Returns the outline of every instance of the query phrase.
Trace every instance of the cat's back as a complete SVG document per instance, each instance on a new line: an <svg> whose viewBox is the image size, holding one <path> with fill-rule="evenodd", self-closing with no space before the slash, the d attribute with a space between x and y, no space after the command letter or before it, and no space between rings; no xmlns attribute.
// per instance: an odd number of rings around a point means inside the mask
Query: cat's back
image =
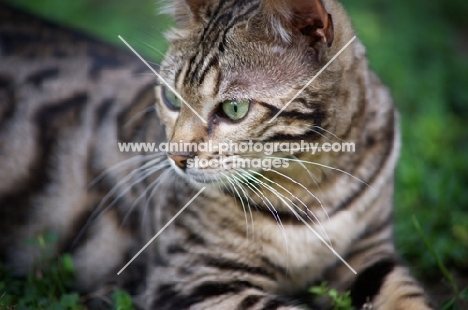
<svg viewBox="0 0 468 310"><path fill-rule="evenodd" d="M0 3L0 244L1 260L18 272L23 273L30 268L38 253L24 244L24 239L33 238L45 231L58 231L59 240L56 246L57 250L67 250L94 208L113 184L111 179L90 190L86 188L105 169L131 156L118 151L117 142L145 140L144 131L154 114L150 108L154 102L153 88L155 79L138 59L131 53L101 42L79 32L58 26L4 4ZM122 250L130 243L131 234L124 230L117 233L120 217L112 212L101 219L102 228L87 235L88 249L78 246L73 254L77 264L81 264L79 258L90 252L101 259L93 260L100 265L97 272L91 267L82 278L92 283L110 269L102 266L120 264ZM123 238L123 246L110 253L110 235L115 232L115 236ZM107 242L109 247L101 247Z"/></svg>

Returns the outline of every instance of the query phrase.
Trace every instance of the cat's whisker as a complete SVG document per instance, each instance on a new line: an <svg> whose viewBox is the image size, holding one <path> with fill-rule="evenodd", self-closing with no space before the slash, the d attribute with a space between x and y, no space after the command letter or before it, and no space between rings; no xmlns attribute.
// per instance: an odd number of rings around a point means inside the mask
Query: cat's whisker
<svg viewBox="0 0 468 310"><path fill-rule="evenodd" d="M236 194L234 190L234 188L230 179L227 175L224 175L226 181L228 182L229 187L230 188L226 187L233 198L236 209L237 207L237 199L235 198ZM248 221L246 217L246 226ZM245 215L245 210L244 213Z"/></svg>
<svg viewBox="0 0 468 310"><path fill-rule="evenodd" d="M311 192L301 183L296 181L290 177L284 174L273 169L269 169L266 171L270 171L275 173L285 178L298 185L305 190L312 197L317 200L317 201L320 205L321 209L324 211L327 216L328 220L330 220L328 216L328 214L325 208L319 198ZM306 205L299 199L295 196L296 200L297 198L306 209L314 218L317 222L326 236L329 242L330 242L329 236L327 234L321 222L317 216L316 217L315 213L310 210L307 205Z"/></svg>
<svg viewBox="0 0 468 310"><path fill-rule="evenodd" d="M149 155L136 155L128 159L122 161L106 169L102 172L88 184L87 189L88 190L89 190L95 185L102 180L105 176L107 174L111 173L111 172L120 168L123 168L135 162L140 163L137 161L141 160L142 161L148 158L152 159L153 158L163 155L158 153L157 154Z"/></svg>
<svg viewBox="0 0 468 310"><path fill-rule="evenodd" d="M330 140L332 139L319 132L315 130L311 129L310 128L311 132L313 132L328 140L328 141L332 141Z"/></svg>
<svg viewBox="0 0 468 310"><path fill-rule="evenodd" d="M250 183L247 178L238 171L235 173L245 180L242 183L250 189L251 189L254 194L261 199L263 203L274 217L277 223L285 236L285 232L284 227L278 214L272 203L270 201L264 194L261 190L257 188L254 184L250 184ZM244 170L239 170L246 174L249 174ZM254 203L256 202L252 200Z"/></svg>
<svg viewBox="0 0 468 310"><path fill-rule="evenodd" d="M253 218L252 209L250 206L250 198L247 192L243 186L241 181L240 183L238 178L236 178L233 174L232 178L237 186L242 192L246 201L250 216L250 221L252 225L252 230L251 235L254 236L254 222Z"/></svg>
<svg viewBox="0 0 468 310"><path fill-rule="evenodd" d="M320 186L318 182L316 177L315 176L302 162L298 161L297 163L307 172L311 179L315 184L320 191ZM294 155L289 155L292 157L297 160L299 159Z"/></svg>
<svg viewBox="0 0 468 310"><path fill-rule="evenodd" d="M253 192L263 200L264 199L266 200L273 210L273 211L269 209L272 214L277 221L282 225L281 221L277 212L273 205L264 193L258 188L253 184L250 183L248 179L253 180L251 175L244 169L237 169L236 172L240 177L244 179L244 184L253 190ZM270 206L266 205L267 209L268 208ZM258 192L261 196L257 195ZM256 184L258 184L257 181Z"/></svg>
<svg viewBox="0 0 468 310"><path fill-rule="evenodd" d="M245 187L246 186L250 188L251 190L251 188L249 185L248 181L243 175L239 173L238 169L234 169L234 171L237 176L236 177L233 173L231 176L241 183L241 185ZM257 210L258 208L258 204L250 196L249 194L248 197L251 201L255 207ZM257 196L258 196L258 194L254 192ZM261 198L260 196L259 198ZM238 176L240 177L237 177Z"/></svg>
<svg viewBox="0 0 468 310"><path fill-rule="evenodd" d="M327 213L326 210L323 205L319 198L308 189L301 183L286 175L276 170L272 169L268 169L265 171L269 171L277 174L300 186L302 188L312 197L319 203L322 209L325 213ZM314 216L315 218L315 215ZM318 219L317 220L318 222Z"/></svg>
<svg viewBox="0 0 468 310"><path fill-rule="evenodd" d="M228 191L230 195L234 197L235 196L235 193L232 188L232 184L230 184L228 180L225 177L224 179L229 183L225 184L223 178L220 179L222 180L224 187L225 185L226 190ZM237 206L237 202L235 198L234 199L234 201L236 204Z"/></svg>
<svg viewBox="0 0 468 310"><path fill-rule="evenodd" d="M164 58L165 54L155 47L145 42L139 42L139 43L144 45L154 51L158 53L162 56L163 56ZM157 67L158 66L160 65L156 63ZM147 63L153 63L151 62L147 61L149 62Z"/></svg>
<svg viewBox="0 0 468 310"><path fill-rule="evenodd" d="M333 167L323 164L320 163L303 160L277 157L263 157L266 158L272 158L270 159L281 158L279 159L295 162L301 162L305 164L309 164L332 170L334 170L344 174L356 180L365 185L371 189L374 190L374 188L364 181L360 179L352 174L341 169Z"/></svg>
<svg viewBox="0 0 468 310"><path fill-rule="evenodd" d="M279 158L290 161L296 162L306 169L306 170L319 188L319 185L314 177L304 164L305 163L311 164L330 169L338 171L347 175L355 179L369 187L373 188L365 182L351 174L343 170L322 164L314 162L302 160L298 159L295 155L289 155L294 157L294 159L290 159L281 157L263 157L266 158ZM303 188L313 197L318 200L322 209L325 213L329 221L329 217L328 212L326 209L317 197L312 193L303 185L299 183L296 184L300 185ZM270 170L270 171L283 175L283 176L288 178L295 183L298 182L282 174L275 170L271 169ZM241 154L243 155L236 155L239 156L253 156L251 155ZM309 210L316 220L318 218Z"/></svg>
<svg viewBox="0 0 468 310"><path fill-rule="evenodd" d="M299 214L294 210L292 206L288 204L286 200L290 201L292 205L295 205L291 200L283 195L275 189L267 184L257 179L261 184L269 190L279 199L283 202L285 206L287 206L290 211L301 221L323 242L332 249L333 249L332 245L326 242L320 234L318 234L314 228L308 224L306 220ZM289 260L289 256L288 254L288 258Z"/></svg>
<svg viewBox="0 0 468 310"><path fill-rule="evenodd" d="M148 23L152 29L156 30L157 33L163 33L165 30L162 28L155 25L157 24L152 23ZM158 12L160 12L160 9L155 10ZM146 22L148 21L146 20L145 20Z"/></svg>
<svg viewBox="0 0 468 310"><path fill-rule="evenodd" d="M283 204L287 206L296 218L306 223L306 222L293 208L286 200L287 200L293 205L300 210L298 207L292 200L285 196L281 194L281 193L271 186L260 180L251 174L249 172L249 176L253 179L253 181L259 184L268 190L284 203ZM286 239L286 247L287 253L290 253L289 252L289 250L287 238L285 233L284 236ZM287 254L288 259L289 261L289 254L288 254Z"/></svg>
<svg viewBox="0 0 468 310"><path fill-rule="evenodd" d="M251 225L252 229L250 235L251 233L252 238L254 238L255 233L254 226L254 222L252 210L250 205L250 201L253 199L248 195L248 193L243 186L241 182L240 182L233 176L235 180L235 182L238 187L243 193L246 200L248 210L250 215Z"/></svg>
<svg viewBox="0 0 468 310"><path fill-rule="evenodd" d="M218 186L220 192L223 192L225 187L224 182L221 177L220 177L217 175L215 175L216 182ZM221 183L223 184L220 184Z"/></svg>
<svg viewBox="0 0 468 310"><path fill-rule="evenodd" d="M148 107L144 110L139 112L131 117L123 126L123 128L127 128L132 124L139 118L144 115L150 112L155 111L155 106L151 105L153 106Z"/></svg>
<svg viewBox="0 0 468 310"><path fill-rule="evenodd" d="M245 199L246 198L249 211L251 220L252 228L252 232L251 234L253 238L255 233L254 228L254 222L253 215L250 204L249 199L252 200L251 198L245 190L242 184L241 180L234 175L232 175L232 177L239 186L239 188L243 191L244 195Z"/></svg>
<svg viewBox="0 0 468 310"><path fill-rule="evenodd" d="M150 30L140 29L140 32L144 34L157 41L159 41L164 40L164 33L167 29L166 28L157 26L157 24L149 22L147 21L149 20L143 20L143 19L140 21L147 25L152 29ZM154 11L159 12L159 8ZM165 57L168 55L164 55Z"/></svg>
<svg viewBox="0 0 468 310"><path fill-rule="evenodd" d="M276 220L282 232L285 239L286 244L288 244L288 240L286 234L284 226L277 211L274 207L273 205L263 193L261 193L269 202L271 206L274 211L274 213L267 207L269 210L273 215L273 216ZM264 182L261 181L252 175L247 171L243 169L242 170L242 171L246 177L258 184L262 186L270 191L273 191L266 186L265 186Z"/></svg>
<svg viewBox="0 0 468 310"><path fill-rule="evenodd" d="M329 134L336 138L337 139L343 142L346 141L342 139L338 137L338 136L331 132L327 130L320 126L316 125L312 126L314 127L324 131Z"/></svg>
<svg viewBox="0 0 468 310"><path fill-rule="evenodd" d="M169 163L164 162L160 162L154 167L148 168L143 170L141 169L135 169L129 176L133 177L134 175L139 177L131 183L116 196L112 201L106 208L106 210L111 207L122 197L129 191L137 184L138 184L143 180L166 166ZM99 209L102 205L107 201L107 199L111 196L118 190L119 190L122 183L119 182L105 197L102 201L98 206Z"/></svg>
<svg viewBox="0 0 468 310"><path fill-rule="evenodd" d="M296 196L279 183L272 180L266 177L262 174L252 170L250 170L252 173L257 175L274 184L279 187L290 195L295 199L301 203L306 209L306 210L310 212L317 221L318 226L319 226L324 233L327 239L329 239L329 237L324 228L324 227L321 222L303 201ZM287 197L283 195L282 195L284 198L291 202L291 204L304 214L311 223L315 224L315 221L311 218L310 217L307 212L303 210Z"/></svg>
<svg viewBox="0 0 468 310"><path fill-rule="evenodd" d="M234 199L234 203L237 207L237 204L236 193L239 198L242 204L242 208L244 212L245 219L246 233L246 238L248 238L248 222L247 213L246 213L244 204L241 197L240 197L239 193L235 187L234 186L233 182L230 177L225 174L221 172L221 173L224 177L233 191L227 190L230 192Z"/></svg>
<svg viewBox="0 0 468 310"><path fill-rule="evenodd" d="M302 162L298 161L297 163L304 169L306 170L311 179L315 184L320 192L321 192L320 184L318 182L315 176ZM327 208L323 208L323 210L325 213L327 217L328 221L330 221L329 215L327 210L325 209ZM299 159L294 155L289 155L297 160Z"/></svg>
<svg viewBox="0 0 468 310"><path fill-rule="evenodd" d="M141 174L148 165L158 164L158 167L162 158L158 158L150 161L142 166L132 170L128 175L124 177L114 185L111 189L101 200L101 201L93 211L86 222L82 227L73 241L71 245L73 248L87 230L92 223L97 219L99 215L107 211L127 192L137 183L145 178L146 176L140 178L136 181L132 182L130 186L126 190L122 192L112 201L110 205L103 209L103 207L107 200L119 190L121 186L131 179L136 175Z"/></svg>
<svg viewBox="0 0 468 310"><path fill-rule="evenodd" d="M142 216L142 222L144 221L146 213L149 208L148 209L149 204L157 190L160 184L164 183L164 181L168 178L173 175L175 175L174 170L170 169L168 169L162 173L158 178L157 180L153 182L153 183L158 181L159 178L159 182L160 183L155 184L152 189L147 198L145 204L145 208L143 209ZM148 188L151 187L151 183Z"/></svg>
<svg viewBox="0 0 468 310"><path fill-rule="evenodd" d="M147 198L146 202L143 214L142 213L143 219L145 218L144 215L145 215L149 205L149 202L152 201L154 194L155 194L158 187L159 186L154 186L149 195L148 196L148 200ZM176 176L176 174L173 169L168 169L165 171L169 173L160 179L162 180L156 185L158 185L163 184L165 180L171 176ZM161 210L158 208L160 210L156 210L156 212ZM160 227L161 225L157 226Z"/></svg>
<svg viewBox="0 0 468 310"><path fill-rule="evenodd" d="M119 190L121 186L127 182L127 181L131 180L134 175L139 173L140 168L139 167L135 169L134 169L128 174L115 184L107 194L102 198L100 203L98 205L94 210L90 217L90 220L93 219L100 213L103 206L111 196Z"/></svg>
<svg viewBox="0 0 468 310"><path fill-rule="evenodd" d="M111 206L112 205L122 197L129 191L137 184L151 175L165 167L169 166L169 164L167 161L163 161L156 164L155 166L143 169L140 169L140 171L137 171L138 178L121 191L117 197L111 202Z"/></svg>
<svg viewBox="0 0 468 310"><path fill-rule="evenodd" d="M119 226L123 226L126 222L129 216L139 202L143 199L150 189L159 184L158 182L160 181L163 176L169 172L169 169L167 169L152 182L146 188L143 192L143 193L138 196L136 200L132 203L130 207L122 221L121 225ZM148 176L152 174L150 169L146 174L146 176ZM166 167L170 167L170 163L169 165L168 161ZM161 169L157 169L157 171L159 170Z"/></svg>
<svg viewBox="0 0 468 310"><path fill-rule="evenodd" d="M237 177L233 175L233 177L239 181L242 185L247 187L252 190L253 193L258 197L265 203L265 202L261 196L256 192L255 187L250 184L249 183L248 179L242 174L238 171L241 171L241 169L236 169L235 172L239 177ZM258 204L249 196L257 209L258 208Z"/></svg>
<svg viewBox="0 0 468 310"><path fill-rule="evenodd" d="M170 164L166 161L164 161L159 163L155 166L139 172L138 171L138 175L143 175L138 178L138 179L134 181L119 193L119 195L114 198L109 205L107 205L100 213L104 213L111 209L120 199L122 197L128 192L137 184L138 184L143 180L147 178L153 174L164 168L167 168ZM129 209L129 211L127 211L127 215L125 216L123 221L125 221L128 214L129 215L133 209L136 202L135 200L134 202ZM123 224L122 222L121 227Z"/></svg>
<svg viewBox="0 0 468 310"><path fill-rule="evenodd" d="M230 177L225 174L221 172L222 175L233 185L233 189L234 189L241 203L245 217L246 227L246 236L248 239L248 233L249 229L248 228L248 220L244 202L237 189L235 185L235 183Z"/></svg>
<svg viewBox="0 0 468 310"><path fill-rule="evenodd" d="M287 197L283 195L281 193L271 186L262 181L250 174L250 175L254 180L254 181L258 183L267 189L280 199L280 200L284 202L284 199L288 200L295 208L303 212L309 220L313 223L313 220L309 217L307 213L305 212L295 204L292 200ZM299 219L299 214L298 213L294 211L293 214L294 215ZM267 179L270 182L275 183L277 186L276 182L272 181L265 177L263 178ZM292 208L289 205L288 203L288 208ZM301 217L300 217L301 220L303 218ZM277 196L281 195L281 197Z"/></svg>
<svg viewBox="0 0 468 310"><path fill-rule="evenodd" d="M250 215L250 219L252 224L252 231L251 235L254 236L254 231L255 233L253 214L250 205L249 198L251 201L251 199L245 190L242 186L241 182L238 181L240 180L233 175L231 177L223 173L221 173L227 181L231 183L234 189L237 193L241 201L246 221L246 227L248 227L248 223L247 214L245 208L245 207L241 198L235 187L236 184L243 193L246 200ZM248 229L247 231L247 238L248 236ZM224 185L224 180L223 183Z"/></svg>

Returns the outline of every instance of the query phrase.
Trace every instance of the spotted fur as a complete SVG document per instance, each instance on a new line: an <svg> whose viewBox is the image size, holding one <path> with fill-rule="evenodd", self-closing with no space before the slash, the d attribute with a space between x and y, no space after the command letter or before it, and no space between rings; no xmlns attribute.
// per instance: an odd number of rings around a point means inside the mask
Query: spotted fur
<svg viewBox="0 0 468 310"><path fill-rule="evenodd" d="M135 166L127 166L128 170L112 171L88 189L88 185L105 170L129 158L129 154L118 153L117 141L146 141L148 128L156 126L154 109L131 122L133 116L153 106L155 77L144 74L144 65L128 53L84 35L58 26L0 3L0 173L3 180L0 186L0 253L3 263L18 274L25 274L39 257L39 249L26 245L25 240L53 231L60 237L55 250L71 252L79 269L77 276L77 287L88 290L93 290L107 283L109 275L115 278L114 269L126 262L131 247L138 247L135 236L139 230L140 218L132 218L119 230L120 225L137 191L119 200L115 207L96 218L95 223L81 238L76 238L93 211L110 189Z"/></svg>
<svg viewBox="0 0 468 310"><path fill-rule="evenodd" d="M340 291L350 291L355 309L432 309L424 292L399 260L392 241L393 178L399 150L398 117L388 91L368 68L364 46L357 39L270 124L269 120L355 35L343 7L333 0L282 1L176 0L170 8L178 25L168 36L170 46L159 72L207 123L203 123L185 104L179 110L169 107L162 86L157 86L156 107L159 119L146 112L154 102L154 79L134 56L108 45L2 6L0 12L0 123L0 173L8 180L0 184L0 246L3 262L20 274L29 270L38 254L23 244L24 239L51 229L60 236L56 252L71 251L78 270L77 287L87 292L113 282L133 290L140 308L164 310L195 309L301 309L307 303L310 309L322 309L323 305L301 298L310 286L325 281ZM189 168L184 161L195 156L209 159L221 156L216 152L172 152L167 155L118 153L118 141L174 142L235 141L288 142L301 140L320 142L343 140L356 143L355 153L274 153L290 163L289 167L269 171ZM162 227L203 187L207 187L119 278L114 274ZM247 116L234 123L218 112L223 100L246 99L251 102ZM316 231L357 271L356 275L310 230Z"/></svg>

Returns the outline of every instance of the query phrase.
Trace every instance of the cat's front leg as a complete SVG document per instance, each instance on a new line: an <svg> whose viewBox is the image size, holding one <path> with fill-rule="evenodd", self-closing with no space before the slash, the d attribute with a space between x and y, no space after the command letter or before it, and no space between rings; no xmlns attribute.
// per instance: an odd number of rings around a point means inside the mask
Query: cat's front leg
<svg viewBox="0 0 468 310"><path fill-rule="evenodd" d="M390 274L386 277L379 294L376 296L373 309L382 310L393 310L397 309L414 310L431 310L435 309L430 304L429 299L423 290L409 274L409 271L404 267L400 266L396 266Z"/></svg>
<svg viewBox="0 0 468 310"><path fill-rule="evenodd" d="M213 296L205 301L201 301L188 305L181 305L175 301L174 301L173 305L165 305L156 303L149 309L154 310L162 310L160 309L169 310L205 310L209 309L218 310L277 310L302 310L307 309L302 307L293 305L285 301L275 297L266 295L259 291L251 291L249 292L245 292L232 295L227 295Z"/></svg>
<svg viewBox="0 0 468 310"><path fill-rule="evenodd" d="M278 297L265 294L264 292L254 289L248 289L242 292L224 293L217 295L206 296L204 300L200 300L196 297L192 300L190 300L190 296L182 296L170 302L162 303L154 303L150 310L189 310L205 310L209 309L218 310L303 310L307 309L299 305L295 305ZM212 293L217 292L214 287ZM313 310L314 309L306 308L309 310Z"/></svg>
<svg viewBox="0 0 468 310"><path fill-rule="evenodd" d="M411 276L407 268L400 265L391 259L380 261L360 272L351 291L354 305L359 309L364 310L395 310L399 309L406 310L431 310L435 309L431 304L429 299L422 288Z"/></svg>
<svg viewBox="0 0 468 310"><path fill-rule="evenodd" d="M243 279L220 280L216 280L217 277L206 278L198 279L197 283L188 283L184 285L180 283L164 284L158 286L147 299L145 309L150 310L205 310L209 309L220 310L304 310L305 308L298 304L268 293L261 287L251 281ZM308 310L315 310L309 307Z"/></svg>

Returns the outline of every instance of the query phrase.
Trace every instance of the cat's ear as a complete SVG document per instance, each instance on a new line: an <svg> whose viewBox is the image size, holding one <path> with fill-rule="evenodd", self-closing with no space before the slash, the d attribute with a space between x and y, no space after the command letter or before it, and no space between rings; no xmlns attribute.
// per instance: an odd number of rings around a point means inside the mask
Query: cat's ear
<svg viewBox="0 0 468 310"><path fill-rule="evenodd" d="M190 9L192 16L197 22L200 17L201 8L209 1L203 0L185 0L185 1Z"/></svg>
<svg viewBox="0 0 468 310"><path fill-rule="evenodd" d="M177 26L182 27L186 27L193 23L199 22L203 7L210 1L208 0L175 0L164 9L164 13L170 13L174 18Z"/></svg>
<svg viewBox="0 0 468 310"><path fill-rule="evenodd" d="M273 31L275 35L279 37L286 42L291 42L292 36L299 34L309 37L311 41L311 45L315 45L318 43L323 43L330 47L333 42L334 33L332 16L327 12L321 0L262 0L262 7L260 11L261 17L264 21L269 23L269 28Z"/></svg>

